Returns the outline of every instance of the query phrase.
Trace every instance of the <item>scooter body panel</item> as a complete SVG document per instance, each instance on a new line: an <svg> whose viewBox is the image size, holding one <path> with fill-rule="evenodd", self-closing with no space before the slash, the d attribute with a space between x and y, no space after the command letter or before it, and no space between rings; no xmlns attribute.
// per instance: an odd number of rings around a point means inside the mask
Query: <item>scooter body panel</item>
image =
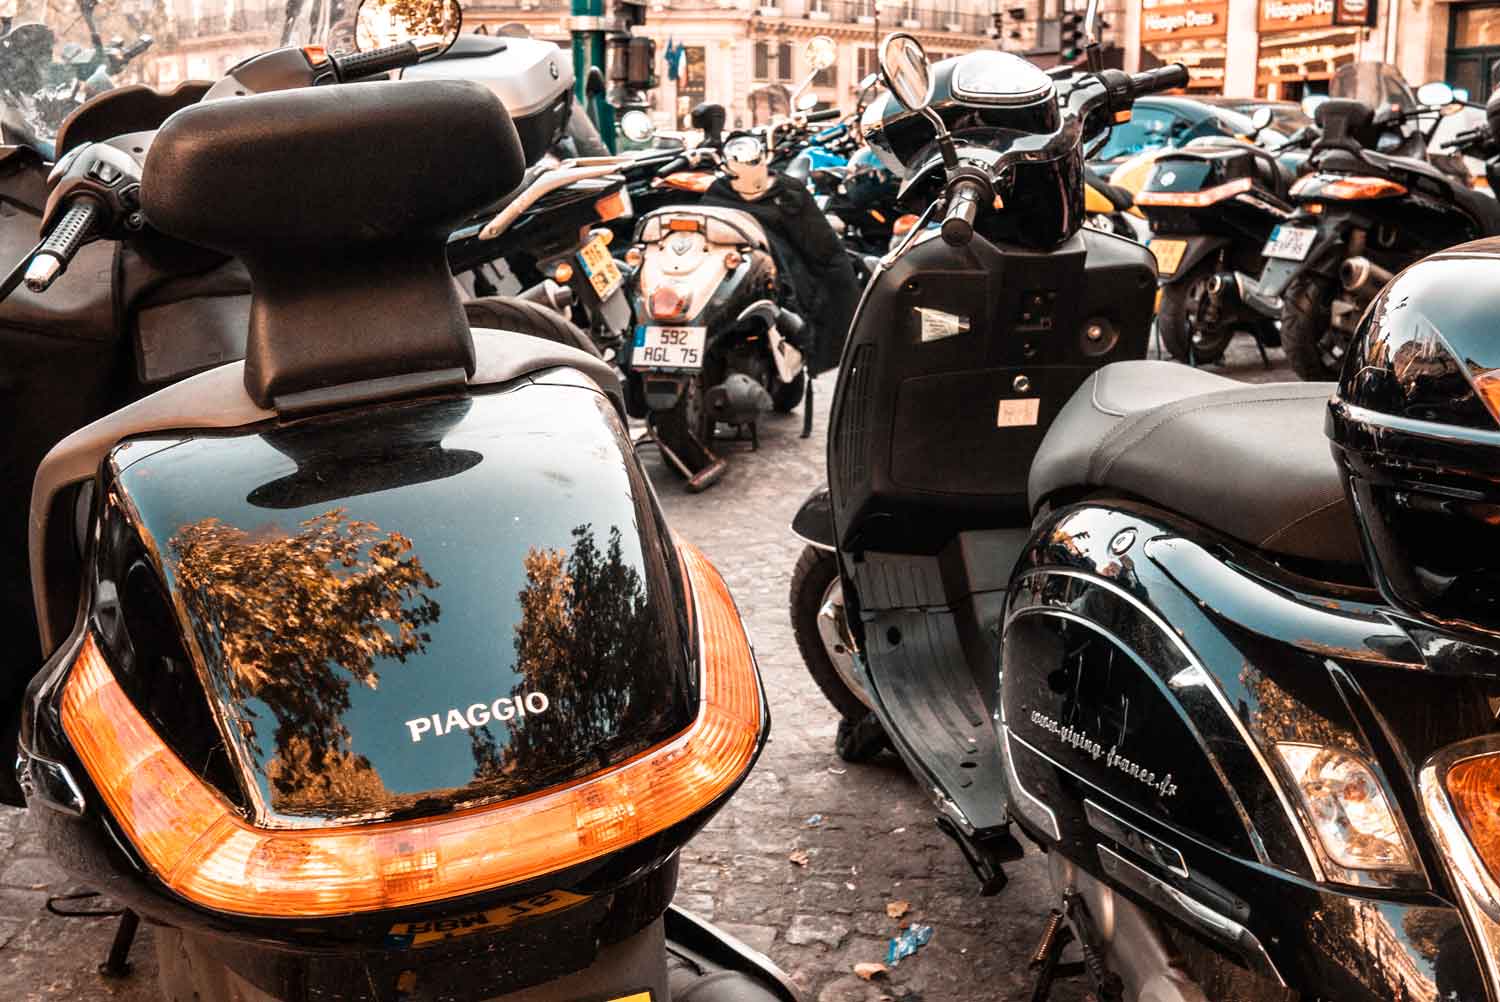
<svg viewBox="0 0 1500 1002"><path fill-rule="evenodd" d="M1487 998L1445 867L1421 819L1417 765L1438 748L1492 728L1493 678L1452 674L1383 610L1372 591L1299 578L1191 523L1141 504L1102 501L1062 509L1039 522L1012 586L1003 639L1001 718L1012 815L1028 834L1115 889L1246 965L1265 985L1352 999ZM1412 867L1403 871L1346 869L1323 847L1277 746L1308 743L1350 749L1367 762L1383 796L1407 822Z"/></svg>
<svg viewBox="0 0 1500 1002"><path fill-rule="evenodd" d="M1088 374L1106 362L1144 356L1156 281L1155 261L1143 246L1112 235L1084 230L1050 253L997 245L978 235L962 249L949 246L931 230L882 270L866 289L847 341L830 420L829 465L839 546L845 551L936 553L963 529L1025 523L1027 469L1051 421Z"/></svg>

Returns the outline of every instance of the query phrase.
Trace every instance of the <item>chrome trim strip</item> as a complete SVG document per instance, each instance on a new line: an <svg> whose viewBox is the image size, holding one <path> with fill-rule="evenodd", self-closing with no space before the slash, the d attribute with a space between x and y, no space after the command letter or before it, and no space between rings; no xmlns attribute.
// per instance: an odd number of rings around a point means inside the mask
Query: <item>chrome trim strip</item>
<svg viewBox="0 0 1500 1002"><path fill-rule="evenodd" d="M1154 611L1124 589L1100 577L1064 568L1044 568L1027 572L1016 579L1016 583L1037 574L1053 574L1077 579L1112 592L1136 608L1162 632L1190 664L1203 674L1206 688L1242 739L1261 768L1292 826L1305 855L1315 880L1325 882L1327 878L1320 859L1310 842L1307 827L1289 800L1269 761L1240 718L1236 715L1216 681L1176 631Z"/></svg>
<svg viewBox="0 0 1500 1002"><path fill-rule="evenodd" d="M1005 724L1002 716L1000 729L1006 743L1004 755L1010 788L1018 793L1025 800L1012 796L1012 806L1039 827L1051 835L1054 840L1061 841L1060 829L1055 814L1048 805L1025 788L1016 773L1009 743L1012 737L1010 730Z"/></svg>
<svg viewBox="0 0 1500 1002"><path fill-rule="evenodd" d="M1171 886L1103 845L1096 845L1100 861L1106 875L1182 921L1217 941L1233 947L1242 952L1260 974L1275 979L1283 988L1288 986L1257 937L1245 927Z"/></svg>
<svg viewBox="0 0 1500 1002"><path fill-rule="evenodd" d="M1114 814L1087 797L1084 801L1085 816L1090 825L1102 834L1127 847L1137 854L1184 878L1190 878L1191 874L1180 852L1176 848L1149 835Z"/></svg>
<svg viewBox="0 0 1500 1002"><path fill-rule="evenodd" d="M1500 753L1500 737L1486 736L1460 742L1440 750L1429 757L1419 770L1418 787L1428 826L1440 850L1439 856L1452 879L1459 905L1469 925L1471 937L1484 962L1486 995L1493 1002L1500 998L1500 890L1464 829L1446 788L1447 773L1456 764L1479 755Z"/></svg>
<svg viewBox="0 0 1500 1002"><path fill-rule="evenodd" d="M810 539L792 529L792 535L805 544L817 550L824 552L832 553L836 552L836 547L821 542Z"/></svg>

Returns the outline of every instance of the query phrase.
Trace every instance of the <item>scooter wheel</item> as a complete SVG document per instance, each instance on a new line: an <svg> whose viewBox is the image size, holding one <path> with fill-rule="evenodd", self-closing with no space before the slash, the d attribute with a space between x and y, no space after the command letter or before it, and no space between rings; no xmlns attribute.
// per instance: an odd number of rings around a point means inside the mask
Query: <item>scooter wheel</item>
<svg viewBox="0 0 1500 1002"><path fill-rule="evenodd" d="M1196 311L1199 298L1207 294L1207 283L1213 272L1212 262L1205 262L1191 273L1176 281L1162 286L1157 323L1163 345L1173 359L1198 365L1213 364L1221 361L1233 336L1233 329L1195 330L1192 318Z"/></svg>
<svg viewBox="0 0 1500 1002"><path fill-rule="evenodd" d="M1282 296L1281 333L1283 350L1297 375L1303 380L1314 381L1337 380L1343 360L1327 350L1324 340L1329 331L1332 296L1326 281L1314 278L1297 278L1289 284Z"/></svg>
<svg viewBox="0 0 1500 1002"><path fill-rule="evenodd" d="M838 570L835 554L808 545L802 552L793 570L789 599L794 637L809 673L829 702L846 721L861 721L869 711L869 707L855 687L851 653L847 650L832 649L820 630L820 617L824 605L838 594Z"/></svg>

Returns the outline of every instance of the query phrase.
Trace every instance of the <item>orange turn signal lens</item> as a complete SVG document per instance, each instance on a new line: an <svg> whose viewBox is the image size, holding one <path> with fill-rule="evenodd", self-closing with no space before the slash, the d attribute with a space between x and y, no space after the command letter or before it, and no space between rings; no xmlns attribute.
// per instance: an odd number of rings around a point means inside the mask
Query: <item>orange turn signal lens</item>
<svg viewBox="0 0 1500 1002"><path fill-rule="evenodd" d="M1139 205L1196 208L1206 207L1248 191L1253 187L1252 179L1245 177L1206 189L1175 192L1144 190L1135 195L1135 203Z"/></svg>
<svg viewBox="0 0 1500 1002"><path fill-rule="evenodd" d="M601 220L608 221L625 215L628 210L623 189L612 193L598 200L595 204L595 209Z"/></svg>
<svg viewBox="0 0 1500 1002"><path fill-rule="evenodd" d="M698 219L679 217L675 217L667 221L669 231L677 231L696 232L701 228Z"/></svg>
<svg viewBox="0 0 1500 1002"><path fill-rule="evenodd" d="M635 269L639 268L644 258L642 250L638 246L633 246L626 250L624 257L626 264Z"/></svg>
<svg viewBox="0 0 1500 1002"><path fill-rule="evenodd" d="M1356 176L1331 178L1327 175L1310 174L1296 181L1289 190L1292 196L1304 196L1336 200L1357 200L1399 196L1407 193L1407 188L1399 183L1378 177Z"/></svg>
<svg viewBox="0 0 1500 1002"><path fill-rule="evenodd" d="M1500 882L1500 753L1488 753L1458 761L1448 769L1444 782L1455 812L1468 835L1476 851L1492 878Z"/></svg>
<svg viewBox="0 0 1500 1002"><path fill-rule="evenodd" d="M1492 369L1481 373L1473 378L1474 385L1477 393L1496 422L1500 424L1500 369Z"/></svg>
<svg viewBox="0 0 1500 1002"><path fill-rule="evenodd" d="M105 803L149 866L166 885L193 903L222 912L250 915L320 917L418 905L499 888L582 863L640 841L694 815L729 792L742 779L756 755L764 725L759 681L744 628L721 576L696 549L680 543L700 635L700 701L696 719L683 733L589 778L526 797L438 817L331 829L263 830L250 826L163 743L122 691L91 636L86 639L62 691L62 725Z"/></svg>
<svg viewBox="0 0 1500 1002"><path fill-rule="evenodd" d="M650 309L653 319L662 320L672 320L681 319L686 313L688 302L672 286L664 284L657 287L652 293L649 300Z"/></svg>
<svg viewBox="0 0 1500 1002"><path fill-rule="evenodd" d="M901 236L907 234L915 227L920 217L915 214L904 214L897 218L893 225L892 230L894 236Z"/></svg>
<svg viewBox="0 0 1500 1002"><path fill-rule="evenodd" d="M732 271L740 266L743 260L742 256L738 251L730 250L724 254L723 259L726 268Z"/></svg>
<svg viewBox="0 0 1500 1002"><path fill-rule="evenodd" d="M654 180L652 185L660 185L679 190L701 193L705 192L713 185L714 177L713 173L687 171L674 173L664 178Z"/></svg>
<svg viewBox="0 0 1500 1002"><path fill-rule="evenodd" d="M566 284L573 278L573 269L570 263L566 262L559 262L555 268L552 276L555 281L560 284Z"/></svg>

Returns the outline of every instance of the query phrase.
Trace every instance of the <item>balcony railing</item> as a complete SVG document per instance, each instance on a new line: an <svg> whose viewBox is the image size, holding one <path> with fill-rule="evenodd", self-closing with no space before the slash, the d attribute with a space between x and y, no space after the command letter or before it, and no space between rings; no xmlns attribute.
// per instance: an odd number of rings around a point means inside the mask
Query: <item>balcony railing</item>
<svg viewBox="0 0 1500 1002"><path fill-rule="evenodd" d="M274 31L279 33L285 19L285 8L279 7L237 10L230 14L221 13L196 17L180 17L175 20L174 25L178 38L198 38L249 32Z"/></svg>
<svg viewBox="0 0 1500 1002"><path fill-rule="evenodd" d="M882 4L878 14L881 27L887 26L930 31L946 31L970 34L983 34L989 27L991 15L969 12L957 12L944 8L912 4ZM867 0L802 0L794 5L787 0L771 0L772 5L786 16L795 17L799 14L808 20L867 25L873 25L876 15L875 5Z"/></svg>

